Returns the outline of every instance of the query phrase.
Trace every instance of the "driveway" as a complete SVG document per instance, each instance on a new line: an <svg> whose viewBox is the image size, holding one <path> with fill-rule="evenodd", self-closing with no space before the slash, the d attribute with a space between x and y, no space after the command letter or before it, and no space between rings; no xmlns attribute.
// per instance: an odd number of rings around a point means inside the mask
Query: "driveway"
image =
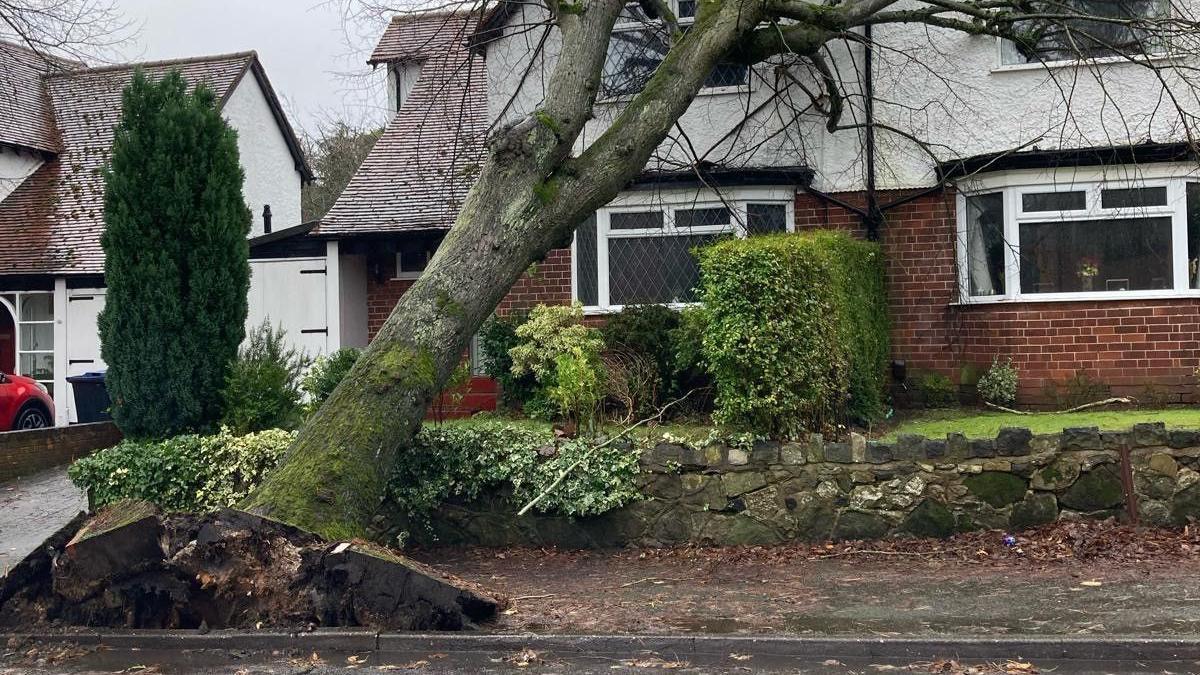
<svg viewBox="0 0 1200 675"><path fill-rule="evenodd" d="M0 576L34 549L46 538L64 525L87 506L85 494L71 483L63 466L5 483L0 483Z"/></svg>

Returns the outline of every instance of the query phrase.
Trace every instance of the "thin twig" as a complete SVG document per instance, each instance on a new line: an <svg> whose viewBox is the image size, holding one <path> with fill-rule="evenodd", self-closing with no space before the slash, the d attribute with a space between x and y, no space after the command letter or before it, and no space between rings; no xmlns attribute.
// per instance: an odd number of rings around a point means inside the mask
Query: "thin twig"
<svg viewBox="0 0 1200 675"><path fill-rule="evenodd" d="M550 485L521 508L518 512L517 516L523 516L539 502L555 490L570 473L595 452L611 444L644 424L661 419L668 409L686 399L697 390L693 389L683 396L668 403L658 410L656 414L632 425L600 444L592 447L573 463L566 467Z"/></svg>
<svg viewBox="0 0 1200 675"><path fill-rule="evenodd" d="M1095 407L1114 404L1132 404L1136 403L1136 399L1129 397L1115 397L1088 403L1064 410L1056 411L1023 411L1009 408L988 402L984 402L987 407L1003 412L1021 415L1045 415L1064 414L1076 412Z"/></svg>
<svg viewBox="0 0 1200 675"><path fill-rule="evenodd" d="M668 582L675 581L681 581L677 579L670 579L650 576L652 577L647 577L623 584L619 587L625 588L647 582L656 581Z"/></svg>
<svg viewBox="0 0 1200 675"><path fill-rule="evenodd" d="M553 597L556 595L550 592L550 594L519 596L511 599L512 603L513 602L528 600L544 599Z"/></svg>

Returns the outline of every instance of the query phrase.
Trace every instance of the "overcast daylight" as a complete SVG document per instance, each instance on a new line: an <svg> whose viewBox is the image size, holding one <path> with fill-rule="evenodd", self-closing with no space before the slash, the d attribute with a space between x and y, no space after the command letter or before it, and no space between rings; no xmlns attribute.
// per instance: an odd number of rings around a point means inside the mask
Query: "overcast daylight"
<svg viewBox="0 0 1200 675"><path fill-rule="evenodd" d="M0 675L421 673L1050 675L1200 674L1200 0L0 0Z"/></svg>
<svg viewBox="0 0 1200 675"><path fill-rule="evenodd" d="M386 99L381 72L374 75L366 62L381 25L360 19L346 21L343 2L312 0L115 0L114 7L130 25L128 42L117 46L119 60L156 60L250 50L256 50L287 110L299 127L312 132L319 123L340 118L358 126L386 122Z"/></svg>

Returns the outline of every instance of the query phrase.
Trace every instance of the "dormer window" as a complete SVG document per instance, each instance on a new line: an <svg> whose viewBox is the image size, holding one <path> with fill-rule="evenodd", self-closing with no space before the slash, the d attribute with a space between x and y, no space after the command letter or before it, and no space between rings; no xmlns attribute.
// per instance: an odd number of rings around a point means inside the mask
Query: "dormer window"
<svg viewBox="0 0 1200 675"><path fill-rule="evenodd" d="M640 92L666 56L670 46L670 38L667 27L661 20L649 17L639 3L629 3L623 10L613 30L601 81L601 99L611 99L631 96ZM709 93L745 86L748 80L748 67L742 64L718 63L704 85ZM676 15L680 29L685 32L695 20L696 0L667 0Z"/></svg>

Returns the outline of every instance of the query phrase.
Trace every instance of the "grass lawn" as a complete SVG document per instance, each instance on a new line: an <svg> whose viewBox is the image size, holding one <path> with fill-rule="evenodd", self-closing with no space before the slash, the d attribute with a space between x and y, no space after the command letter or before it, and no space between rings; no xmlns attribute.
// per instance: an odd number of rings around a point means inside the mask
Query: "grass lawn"
<svg viewBox="0 0 1200 675"><path fill-rule="evenodd" d="M952 409L927 411L900 422L886 434L885 440L894 440L899 433L919 434L932 438L942 438L948 433L958 432L976 438L994 437L1001 427L1029 427L1035 434L1060 432L1066 427L1095 427L1112 430L1126 429L1137 423L1148 422L1163 422L1169 427L1200 428L1200 407L1174 407L1161 409L1099 410L1064 414L1058 413L1023 415L991 411Z"/></svg>

